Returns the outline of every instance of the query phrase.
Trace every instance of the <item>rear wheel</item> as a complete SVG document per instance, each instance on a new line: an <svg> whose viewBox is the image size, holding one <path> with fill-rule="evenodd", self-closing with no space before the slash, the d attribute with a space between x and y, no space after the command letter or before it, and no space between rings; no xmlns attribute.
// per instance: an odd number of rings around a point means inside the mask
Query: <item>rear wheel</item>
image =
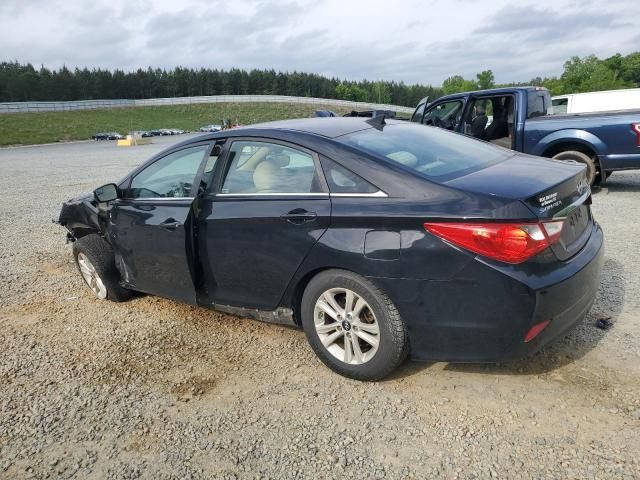
<svg viewBox="0 0 640 480"><path fill-rule="evenodd" d="M91 234L77 240L73 246L74 259L82 277L97 298L102 300L106 299L118 302L125 301L132 296L133 292L120 286L120 275L116 268L114 255L111 246L100 236L96 234Z"/></svg>
<svg viewBox="0 0 640 480"><path fill-rule="evenodd" d="M556 154L551 158L563 161L570 161L577 162L583 164L587 167L587 180L591 186L596 181L596 177L598 174L595 161L593 158L582 152L578 151L565 151Z"/></svg>
<svg viewBox="0 0 640 480"><path fill-rule="evenodd" d="M372 381L382 379L394 370L408 356L409 344L406 328L397 310L389 298L366 279L351 272L339 270L328 270L317 275L309 284L304 293L301 306L303 328L311 347L323 363L336 372L349 378Z"/></svg>

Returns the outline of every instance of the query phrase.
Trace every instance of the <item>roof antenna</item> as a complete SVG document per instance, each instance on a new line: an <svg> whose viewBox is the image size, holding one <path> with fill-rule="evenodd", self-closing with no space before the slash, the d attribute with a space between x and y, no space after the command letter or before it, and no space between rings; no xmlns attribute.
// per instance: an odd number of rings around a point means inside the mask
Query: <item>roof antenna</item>
<svg viewBox="0 0 640 480"><path fill-rule="evenodd" d="M385 126L386 126L385 118L386 114L384 113L380 113L382 114L377 115L366 121L366 123L370 125L374 128L380 131L382 131L384 127Z"/></svg>

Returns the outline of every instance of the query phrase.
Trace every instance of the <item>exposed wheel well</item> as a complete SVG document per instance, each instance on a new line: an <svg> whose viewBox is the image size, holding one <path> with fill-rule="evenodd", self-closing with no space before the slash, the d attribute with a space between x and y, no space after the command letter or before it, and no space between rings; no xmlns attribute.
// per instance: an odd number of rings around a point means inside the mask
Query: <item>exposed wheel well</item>
<svg viewBox="0 0 640 480"><path fill-rule="evenodd" d="M305 276L300 279L295 287L292 298L292 305L294 321L297 326L302 326L301 315L301 308L302 298L305 290L310 281L317 275L323 271L337 269L348 271L350 270L338 267L328 266L309 271Z"/></svg>

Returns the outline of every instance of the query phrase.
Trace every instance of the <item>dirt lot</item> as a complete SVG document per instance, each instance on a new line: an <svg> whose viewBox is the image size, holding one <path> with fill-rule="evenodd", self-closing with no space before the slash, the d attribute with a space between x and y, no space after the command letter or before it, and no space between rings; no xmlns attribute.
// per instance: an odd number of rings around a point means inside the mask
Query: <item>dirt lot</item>
<svg viewBox="0 0 640 480"><path fill-rule="evenodd" d="M51 223L64 199L115 179L175 139L163 138L148 146L119 150L109 141L0 150L0 478L370 478L640 478L640 213L640 173L613 174L607 187L594 196L594 212L606 233L607 257L598 299L586 321L566 338L529 360L502 365L405 364L392 379L376 384L359 383L336 376L316 361L301 331L269 325L147 296L120 305L94 300L75 269L63 229ZM610 317L615 326L606 332L594 327L596 318Z"/></svg>

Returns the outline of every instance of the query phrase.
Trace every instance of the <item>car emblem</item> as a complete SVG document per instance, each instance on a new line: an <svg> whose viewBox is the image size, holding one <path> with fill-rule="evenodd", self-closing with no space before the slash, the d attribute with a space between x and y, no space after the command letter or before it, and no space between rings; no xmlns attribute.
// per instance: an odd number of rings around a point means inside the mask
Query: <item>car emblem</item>
<svg viewBox="0 0 640 480"><path fill-rule="evenodd" d="M582 194L586 192L590 189L590 187L586 180L587 179L582 178L578 183L576 188L579 194Z"/></svg>

